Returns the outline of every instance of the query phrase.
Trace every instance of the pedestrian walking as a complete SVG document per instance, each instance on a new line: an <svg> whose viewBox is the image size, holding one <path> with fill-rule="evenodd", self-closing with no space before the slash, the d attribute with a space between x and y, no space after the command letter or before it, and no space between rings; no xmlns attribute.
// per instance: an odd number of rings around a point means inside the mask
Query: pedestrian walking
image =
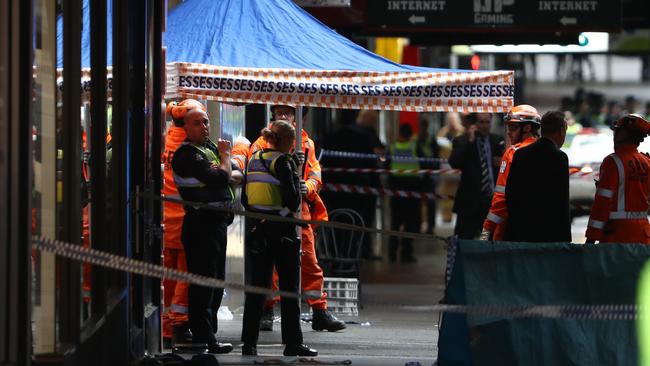
<svg viewBox="0 0 650 366"><path fill-rule="evenodd" d="M297 166L300 163L289 154L295 142L295 129L287 121L275 121L270 128L262 129L262 135L266 140L268 148L257 150L248 162L246 172L246 184L242 197L242 202L245 208L250 211L289 217L293 216L299 208L301 200L301 185ZM250 235L247 239L246 248L251 276L250 285L271 288L274 265L279 277L280 291L299 293L300 257L300 243L295 224L256 219L253 223ZM298 298L281 297L282 331L282 342L286 345L283 354L287 356L317 356L317 351L304 345L300 322L300 306ZM265 295L252 293L246 293L242 331L242 355L257 355L257 347Z"/></svg>
<svg viewBox="0 0 650 366"><path fill-rule="evenodd" d="M569 169L567 155L560 150L566 136L567 126L563 112L557 111L546 112L541 119L541 138L535 142L518 150L513 158L506 186L506 204L509 217L505 228L504 240L509 241L542 242L571 242L571 222L569 208Z"/></svg>
<svg viewBox="0 0 650 366"><path fill-rule="evenodd" d="M587 243L601 242L606 243L639 243L650 244L650 226L647 215L649 207L648 200L650 196L650 156L640 153L637 149L640 144L650 132L650 122L636 114L629 114L616 121L613 126L614 134L614 152L605 158L600 167L599 179L596 184L597 188L586 232Z"/></svg>
<svg viewBox="0 0 650 366"><path fill-rule="evenodd" d="M455 138L452 143L452 151L448 161L451 167L461 171L460 182L454 199L453 210L457 215L456 224L454 232L460 239L475 239L480 235L483 222L489 210L495 183L497 179L498 168L504 148L504 141L500 136L490 133L492 115L485 113L473 114L467 118L469 124L466 133Z"/></svg>

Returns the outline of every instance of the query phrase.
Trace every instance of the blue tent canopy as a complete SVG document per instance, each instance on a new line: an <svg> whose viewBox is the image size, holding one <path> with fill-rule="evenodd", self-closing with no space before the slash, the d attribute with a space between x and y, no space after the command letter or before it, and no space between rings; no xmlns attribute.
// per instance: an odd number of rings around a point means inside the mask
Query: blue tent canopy
<svg viewBox="0 0 650 366"><path fill-rule="evenodd" d="M289 0L185 0L169 13L167 23L167 30L164 36L164 43L167 47L167 62L188 62L222 66L272 68L288 68L322 70L401 71L449 71L398 64L375 54L354 43L326 26ZM83 68L90 68L90 8L88 0L83 0L81 50ZM112 1L107 1L107 65L112 66ZM62 17L57 18L57 68L63 67L63 40Z"/></svg>
<svg viewBox="0 0 650 366"><path fill-rule="evenodd" d="M91 42L90 37L90 11L89 0L84 0L82 7L82 23L81 46L81 64L82 68L90 68L90 46ZM112 66L112 1L107 1L107 40L106 44L107 50L107 66ZM63 68L63 21L62 16L57 16L57 68Z"/></svg>
<svg viewBox="0 0 650 366"><path fill-rule="evenodd" d="M167 46L167 62L188 62L220 66L267 68L287 68L317 70L398 71L436 71L431 69L397 64L369 51L340 35L313 17L290 0L186 0L171 11L168 19L164 42Z"/></svg>

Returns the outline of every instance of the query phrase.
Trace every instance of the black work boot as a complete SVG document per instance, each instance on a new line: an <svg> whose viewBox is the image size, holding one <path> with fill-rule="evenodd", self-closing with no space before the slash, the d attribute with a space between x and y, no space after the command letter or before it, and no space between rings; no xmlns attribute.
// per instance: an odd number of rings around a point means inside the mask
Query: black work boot
<svg viewBox="0 0 650 366"><path fill-rule="evenodd" d="M330 332L338 331L347 328L344 322L339 320L329 312L326 310L321 310L313 309L312 329L317 331L326 330Z"/></svg>
<svg viewBox="0 0 650 366"><path fill-rule="evenodd" d="M180 326L172 326L172 344L188 343L192 343L192 333L188 325L187 324Z"/></svg>
<svg viewBox="0 0 650 366"><path fill-rule="evenodd" d="M273 325L274 315L273 308L268 309L264 308L262 316L260 322L260 330L263 331L273 331Z"/></svg>
<svg viewBox="0 0 650 366"><path fill-rule="evenodd" d="M287 344L283 353L284 356L318 356L318 351L307 346L303 344Z"/></svg>
<svg viewBox="0 0 650 366"><path fill-rule="evenodd" d="M256 345L243 343L245 344L242 345L242 355L245 356L257 356L258 354Z"/></svg>

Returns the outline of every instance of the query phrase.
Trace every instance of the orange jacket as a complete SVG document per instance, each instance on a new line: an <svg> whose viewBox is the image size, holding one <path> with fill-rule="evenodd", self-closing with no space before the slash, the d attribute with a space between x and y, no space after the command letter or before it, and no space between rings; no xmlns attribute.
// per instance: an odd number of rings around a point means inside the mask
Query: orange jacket
<svg viewBox="0 0 650 366"><path fill-rule="evenodd" d="M320 164L315 153L315 145L309 136L306 131L302 130L302 150L306 155L306 161L304 167L304 173L301 179L304 179L308 190L307 197L303 202L302 211L303 219L327 220L327 211L319 196L319 193L322 186L321 169ZM263 137L259 137L250 147L247 156L248 160L254 152L270 147L268 143ZM233 149L233 158L236 154L241 155L241 149L237 150Z"/></svg>
<svg viewBox="0 0 650 366"><path fill-rule="evenodd" d="M183 128L172 125L168 131L165 140L165 149L161 159L163 166L164 176L164 180L162 193L167 197L181 199L174 181L171 163L172 159L175 152L187 137ZM177 203L165 201L163 207L164 241L165 248L183 249L181 237L182 224L185 212L183 206Z"/></svg>
<svg viewBox="0 0 650 366"><path fill-rule="evenodd" d="M615 152L604 159L600 168L600 176L585 236L589 240L597 240L601 242L628 243L643 243L650 244L650 226L648 222L647 213L649 206L648 200L650 196L650 158L643 154L639 153L634 145L624 145L615 148Z"/></svg>
<svg viewBox="0 0 650 366"><path fill-rule="evenodd" d="M237 164L242 172L245 172L246 164L250 157L250 145L242 142L235 142L235 143L231 151L231 161Z"/></svg>
<svg viewBox="0 0 650 366"><path fill-rule="evenodd" d="M538 137L529 137L523 141L513 145L508 148L503 155L493 197L488 215L483 224L483 228L493 232L493 240L503 240L508 214L505 196L505 189L510 168L515 152L520 148L528 145L536 141Z"/></svg>
<svg viewBox="0 0 650 366"><path fill-rule="evenodd" d="M82 162L82 173L83 177L87 182L89 179L89 174L88 169L89 169L86 162ZM85 131L82 131L82 148L84 152L88 152L87 145L87 135ZM109 144L112 140L112 136L109 132L106 136L106 144Z"/></svg>

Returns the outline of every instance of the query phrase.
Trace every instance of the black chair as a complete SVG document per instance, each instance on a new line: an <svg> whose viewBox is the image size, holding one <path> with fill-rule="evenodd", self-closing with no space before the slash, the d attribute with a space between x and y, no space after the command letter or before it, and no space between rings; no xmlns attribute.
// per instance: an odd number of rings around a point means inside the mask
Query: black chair
<svg viewBox="0 0 650 366"><path fill-rule="evenodd" d="M332 277L355 278L359 280L358 289L358 296L359 304L361 304L361 282L360 278L361 252L363 240L365 233L362 231L354 231L336 228L320 226L319 229L320 233L318 243L318 257L319 263L323 269L325 276ZM358 226L365 227L363 219L355 210L344 208L329 211L329 221L350 224Z"/></svg>

